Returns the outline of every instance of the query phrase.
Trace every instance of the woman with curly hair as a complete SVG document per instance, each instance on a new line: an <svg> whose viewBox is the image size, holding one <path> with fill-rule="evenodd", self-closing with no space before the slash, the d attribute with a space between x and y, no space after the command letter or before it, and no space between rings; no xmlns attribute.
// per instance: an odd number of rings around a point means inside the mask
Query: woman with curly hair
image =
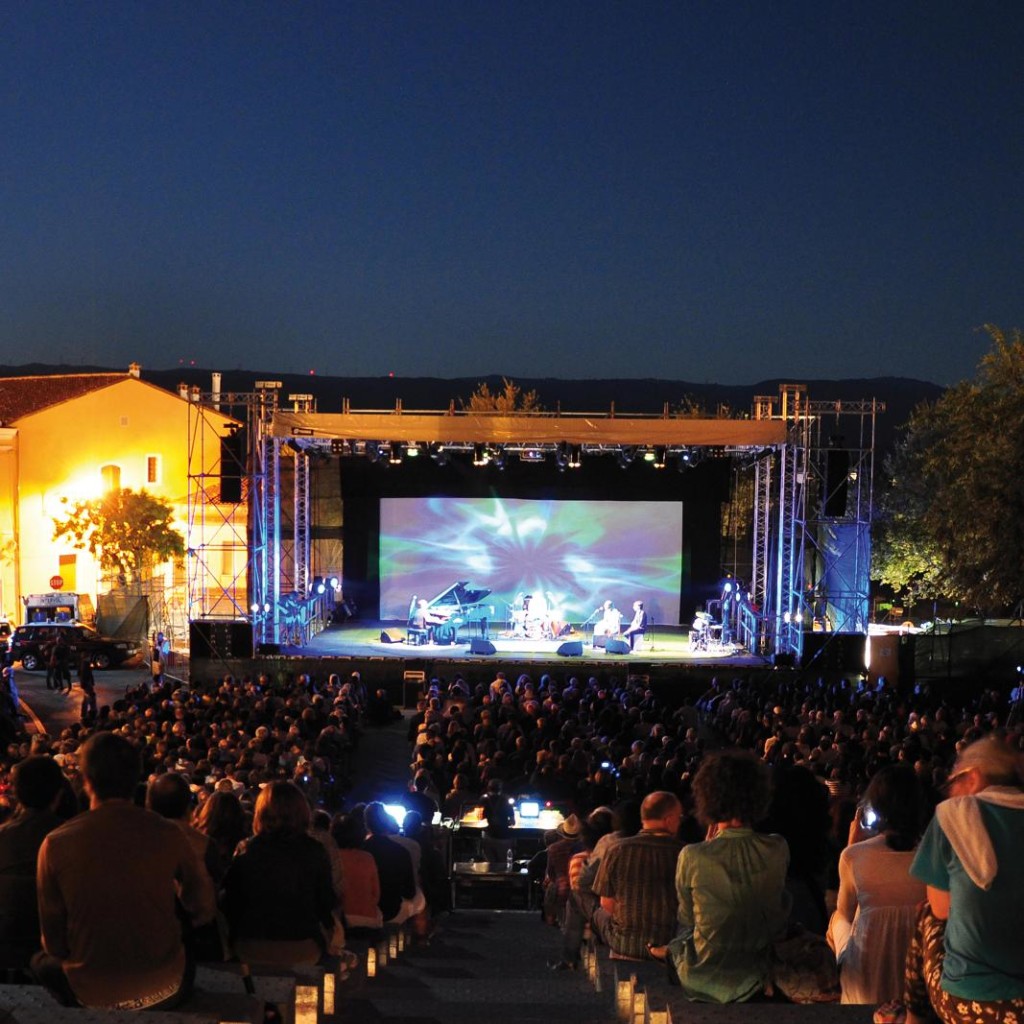
<svg viewBox="0 0 1024 1024"><path fill-rule="evenodd" d="M653 958L670 960L686 998L713 1003L742 1002L760 994L768 984L772 946L787 924L789 901L785 886L789 852L782 836L758 834L753 826L767 814L772 792L769 768L747 751L728 750L706 757L695 778L693 788L698 816L707 827L707 840L683 848L677 861L676 878L680 932L667 947L650 947Z"/></svg>

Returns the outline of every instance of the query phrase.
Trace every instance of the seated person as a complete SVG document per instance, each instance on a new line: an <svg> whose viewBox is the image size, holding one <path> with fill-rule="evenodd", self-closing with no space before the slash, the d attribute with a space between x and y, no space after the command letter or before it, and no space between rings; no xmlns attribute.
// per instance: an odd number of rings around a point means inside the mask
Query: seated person
<svg viewBox="0 0 1024 1024"><path fill-rule="evenodd" d="M762 992L769 980L773 945L787 924L789 906L785 885L789 850L782 836L757 834L752 826L767 815L771 796L771 778L767 766L749 752L730 749L705 758L694 780L694 791L698 816L708 827L707 840L682 848L676 871L679 933L667 947L648 950L655 959L670 959L685 996L691 1000L719 1003L746 1001Z"/></svg>
<svg viewBox="0 0 1024 1024"><path fill-rule="evenodd" d="M634 601L633 607L634 615L629 625L623 633L623 637L628 639L631 651L634 649L636 641L645 634L648 624L648 616L645 610L643 601Z"/></svg>
<svg viewBox="0 0 1024 1024"><path fill-rule="evenodd" d="M300 789L289 781L274 781L262 788L255 806L252 838L244 842L235 856L225 878L224 909L236 954L247 962L278 964L317 963L326 952L328 936L332 933L336 901L329 857L322 844L308 834L311 814L309 804Z"/></svg>
<svg viewBox="0 0 1024 1024"><path fill-rule="evenodd" d="M641 831L634 836L622 840L610 848L601 860L594 883L594 891L600 898L600 904L593 914L593 925L598 935L615 953L632 958L642 958L649 946L666 943L674 932L677 909L677 899L673 880L677 861L682 845L677 835L682 819L682 807L673 793L658 791L647 795L641 806Z"/></svg>
<svg viewBox="0 0 1024 1024"><path fill-rule="evenodd" d="M924 798L916 772L909 764L894 764L883 767L871 780L864 798L864 810L858 809L850 828L850 842L839 857L839 891L837 905L829 926L828 939L838 959L843 1003L870 1004L897 999L902 993L904 966L920 903L925 894L925 886L910 875L909 870L923 826ZM877 816L877 829L864 827L863 816L868 808Z"/></svg>
<svg viewBox="0 0 1024 1024"><path fill-rule="evenodd" d="M16 814L0 827L0 968L25 968L40 946L40 931L37 905L36 868L38 851L46 835L64 821L56 811L65 791L65 780L60 766L51 757L33 756L16 763L12 773L13 790L17 800Z"/></svg>
<svg viewBox="0 0 1024 1024"><path fill-rule="evenodd" d="M923 837L910 870L912 875L927 884L927 898L920 911L917 929L908 954L904 993L907 1024L938 1018L945 1024L967 1020L1002 1021L1024 1020L1024 960L1019 929L1024 913L1024 861L1019 854L1024 845L1024 775L1020 754L994 734L969 745L959 755L949 779L950 798L940 804Z"/></svg>

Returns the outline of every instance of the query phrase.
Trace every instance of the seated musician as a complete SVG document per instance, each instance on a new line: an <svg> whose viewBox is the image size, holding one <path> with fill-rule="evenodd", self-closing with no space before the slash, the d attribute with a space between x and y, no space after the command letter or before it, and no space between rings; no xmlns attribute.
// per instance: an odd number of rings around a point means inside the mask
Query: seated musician
<svg viewBox="0 0 1024 1024"><path fill-rule="evenodd" d="M425 599L419 599L416 603L409 623L410 631L424 638L422 642L429 643L434 643L434 627L443 624L446 620L441 616L434 614L429 608L429 602Z"/></svg>
<svg viewBox="0 0 1024 1024"><path fill-rule="evenodd" d="M643 601L638 600L633 603L633 617L629 625L623 634L624 638L628 639L631 651L633 650L637 638L643 636L646 631L648 623L648 616L645 610Z"/></svg>
<svg viewBox="0 0 1024 1024"><path fill-rule="evenodd" d="M605 600L603 608L602 616L594 626L594 636L618 636L621 628L622 614L614 605L611 600Z"/></svg>

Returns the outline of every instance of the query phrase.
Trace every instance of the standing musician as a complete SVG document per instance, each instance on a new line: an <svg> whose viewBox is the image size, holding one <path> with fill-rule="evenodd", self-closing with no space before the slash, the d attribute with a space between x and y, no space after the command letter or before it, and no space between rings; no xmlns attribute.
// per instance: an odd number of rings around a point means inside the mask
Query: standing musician
<svg viewBox="0 0 1024 1024"><path fill-rule="evenodd" d="M628 640L632 652L637 638L645 634L648 624L648 616L645 610L643 601L638 600L633 603L633 617L629 625L622 635Z"/></svg>

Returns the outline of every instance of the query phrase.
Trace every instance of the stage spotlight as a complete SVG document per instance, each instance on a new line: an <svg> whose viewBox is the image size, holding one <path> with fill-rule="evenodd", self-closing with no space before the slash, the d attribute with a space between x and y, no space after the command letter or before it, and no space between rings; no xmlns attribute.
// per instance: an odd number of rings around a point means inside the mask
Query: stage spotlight
<svg viewBox="0 0 1024 1024"><path fill-rule="evenodd" d="M322 576L315 576L310 588L312 593L316 595L321 595L325 593L326 589L325 583Z"/></svg>
<svg viewBox="0 0 1024 1024"><path fill-rule="evenodd" d="M332 590L336 592L340 590L340 579L336 576L332 576L328 581L329 585Z"/></svg>
<svg viewBox="0 0 1024 1024"><path fill-rule="evenodd" d="M405 446L405 454L409 457L413 458L418 456L420 454L420 450L418 444L411 442Z"/></svg>
<svg viewBox="0 0 1024 1024"><path fill-rule="evenodd" d="M643 456L643 460L648 463L654 463L656 458L655 450L649 448L644 451Z"/></svg>
<svg viewBox="0 0 1024 1024"><path fill-rule="evenodd" d="M376 463L379 459L381 451L379 442L373 441L367 441L365 444L365 453L368 460L372 463Z"/></svg>
<svg viewBox="0 0 1024 1024"><path fill-rule="evenodd" d="M558 445L555 452L555 459L556 465L560 472L565 470L570 463L567 445L563 442Z"/></svg>
<svg viewBox="0 0 1024 1024"><path fill-rule="evenodd" d="M259 603L255 602L250 606L250 610L254 616L260 613L260 607Z"/></svg>
<svg viewBox="0 0 1024 1024"><path fill-rule="evenodd" d="M477 467L485 467L488 463L488 455L485 446L482 444L476 444L474 447L474 452L473 465Z"/></svg>
<svg viewBox="0 0 1024 1024"><path fill-rule="evenodd" d="M435 461L438 466L446 466L448 462L448 451L443 445L431 446L431 458Z"/></svg>
<svg viewBox="0 0 1024 1024"><path fill-rule="evenodd" d="M659 446L654 449L652 462L655 469L664 469L666 464L666 448Z"/></svg>
<svg viewBox="0 0 1024 1024"><path fill-rule="evenodd" d="M387 446L388 456L388 461L390 465L399 465L402 461L402 450L400 445L392 443Z"/></svg>
<svg viewBox="0 0 1024 1024"><path fill-rule="evenodd" d="M580 468L582 459L582 451L581 446L573 446L569 449L568 464L569 468L574 469Z"/></svg>
<svg viewBox="0 0 1024 1024"><path fill-rule="evenodd" d="M489 451L489 458L500 472L505 469L506 461L506 454L504 448L498 447Z"/></svg>
<svg viewBox="0 0 1024 1024"><path fill-rule="evenodd" d="M621 448L617 453L617 460L620 468L625 469L632 463L635 453L633 449L629 448Z"/></svg>

